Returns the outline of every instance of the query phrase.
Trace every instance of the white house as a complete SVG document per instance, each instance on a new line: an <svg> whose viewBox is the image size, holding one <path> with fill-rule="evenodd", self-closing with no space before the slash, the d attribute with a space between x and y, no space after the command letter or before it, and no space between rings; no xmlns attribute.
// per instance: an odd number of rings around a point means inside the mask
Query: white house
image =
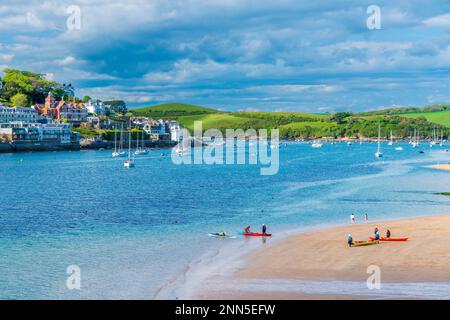
<svg viewBox="0 0 450 320"><path fill-rule="evenodd" d="M179 123L175 121L169 121L168 124L169 129L172 141L179 142L182 140L182 129Z"/></svg>
<svg viewBox="0 0 450 320"><path fill-rule="evenodd" d="M93 100L95 101L90 100L89 101L85 106L89 113L94 114L102 115L106 114L106 112L108 108L102 101L98 100Z"/></svg>

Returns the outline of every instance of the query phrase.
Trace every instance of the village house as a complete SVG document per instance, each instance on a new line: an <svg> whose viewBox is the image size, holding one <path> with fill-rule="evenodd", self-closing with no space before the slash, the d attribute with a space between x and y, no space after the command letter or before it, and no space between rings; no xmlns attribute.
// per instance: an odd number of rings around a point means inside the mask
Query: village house
<svg viewBox="0 0 450 320"><path fill-rule="evenodd" d="M80 138L79 133L71 131L71 125L64 123L38 124L36 123L11 122L9 123L4 123L0 124L0 140L11 142L22 142L39 143L39 142L63 144L78 143Z"/></svg>
<svg viewBox="0 0 450 320"><path fill-rule="evenodd" d="M87 110L90 114L102 115L106 115L109 109L109 107L99 100L89 100L88 103L85 104L85 106Z"/></svg>
<svg viewBox="0 0 450 320"><path fill-rule="evenodd" d="M26 107L5 107L0 105L0 123L4 123L20 121L26 123L36 123L38 119L38 112L32 108Z"/></svg>
<svg viewBox="0 0 450 320"><path fill-rule="evenodd" d="M50 92L45 100L44 105L35 105L34 108L38 111L39 115L44 116L49 116L56 120L60 121L65 119L69 122L75 125L78 125L82 122L86 122L88 115L88 111L85 106L81 103L69 102L62 100L57 102L54 96Z"/></svg>

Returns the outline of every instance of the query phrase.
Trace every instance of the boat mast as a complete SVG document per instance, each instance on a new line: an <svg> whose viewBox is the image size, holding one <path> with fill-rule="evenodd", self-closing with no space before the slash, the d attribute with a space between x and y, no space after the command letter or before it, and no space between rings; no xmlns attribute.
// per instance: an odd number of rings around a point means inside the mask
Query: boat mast
<svg viewBox="0 0 450 320"><path fill-rule="evenodd" d="M114 153L117 153L117 129L115 125L114 127L114 134L115 138L114 149Z"/></svg>
<svg viewBox="0 0 450 320"><path fill-rule="evenodd" d="M378 136L378 146L377 153L380 153L380 144L381 128L381 124L379 121Z"/></svg>
<svg viewBox="0 0 450 320"><path fill-rule="evenodd" d="M131 128L130 126L129 135L129 147L128 156L128 160L131 161Z"/></svg>

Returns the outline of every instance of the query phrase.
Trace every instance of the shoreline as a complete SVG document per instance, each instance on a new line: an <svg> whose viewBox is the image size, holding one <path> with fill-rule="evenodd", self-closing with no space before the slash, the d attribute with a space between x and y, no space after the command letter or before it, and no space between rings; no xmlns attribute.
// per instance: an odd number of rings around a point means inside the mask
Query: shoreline
<svg viewBox="0 0 450 320"><path fill-rule="evenodd" d="M270 242L263 247L250 249L248 254L241 254L242 261L227 269L215 270L208 275L196 289L191 291L188 299L336 299L405 298L420 299L419 293L408 295L408 287L437 286L450 286L450 275L447 270L450 263L450 253L445 245L450 239L450 214L372 222L352 225L329 227L298 232ZM387 227L392 231L392 237L410 236L410 240L406 242L383 242L378 245L348 248L346 238L350 232L356 240L365 240L371 235L374 225L379 225L383 237ZM382 292L369 292L365 286L368 276L367 267L371 265L377 265L381 268L383 285L386 289ZM431 297L437 289L424 290Z"/></svg>
<svg viewBox="0 0 450 320"><path fill-rule="evenodd" d="M450 163L448 164L442 164L434 165L426 166L429 168L442 170L446 171L450 171Z"/></svg>

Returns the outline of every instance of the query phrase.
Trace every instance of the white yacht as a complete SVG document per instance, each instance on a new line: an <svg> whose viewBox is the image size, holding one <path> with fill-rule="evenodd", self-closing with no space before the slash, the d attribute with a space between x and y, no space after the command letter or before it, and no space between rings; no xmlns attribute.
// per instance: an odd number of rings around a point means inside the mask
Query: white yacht
<svg viewBox="0 0 450 320"><path fill-rule="evenodd" d="M137 135L137 139L135 155L146 155L148 154L148 150L145 148L144 137L144 133L142 130L142 138L141 142L142 144L143 145L139 146L139 132Z"/></svg>
<svg viewBox="0 0 450 320"><path fill-rule="evenodd" d="M380 143L381 135L381 125L379 121L378 132L378 143L377 152L375 154L376 157L379 158L383 157L383 153L381 151L381 141Z"/></svg>
<svg viewBox="0 0 450 320"><path fill-rule="evenodd" d="M131 156L131 128L129 134L129 140L128 157L129 158L124 161L124 167L127 168L131 168L135 167L135 164L134 157Z"/></svg>

